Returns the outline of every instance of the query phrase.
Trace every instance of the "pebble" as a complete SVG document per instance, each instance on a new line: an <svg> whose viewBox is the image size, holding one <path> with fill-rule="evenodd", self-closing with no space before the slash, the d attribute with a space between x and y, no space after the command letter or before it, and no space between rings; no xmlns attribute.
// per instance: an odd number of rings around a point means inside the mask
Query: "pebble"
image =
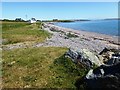
<svg viewBox="0 0 120 90"><path fill-rule="evenodd" d="M32 46L33 47L40 47L42 46L47 47L51 46L60 47L64 47L73 48L77 50L82 49L90 49L88 50L93 51L98 53L104 48L109 46L107 45L112 45L107 43L109 42L107 42L107 41L103 43L102 44L102 40L96 39L95 40L93 39L95 35L94 34L92 38L91 35L89 38L89 32L87 37L86 34L87 33L82 33L80 34L79 32L79 37L73 37L75 38L67 37L66 34L66 33L70 32L69 29L68 29L61 27L56 26L52 24L45 24L44 26L44 30L45 30L53 34L51 38L47 38L46 42L42 43L37 43ZM24 46L26 45L21 45L17 44L19 45L15 44L17 45L10 45L4 48L7 49L22 48L26 47ZM51 27L61 31L62 32L59 32L51 31ZM67 38L65 38L66 36ZM81 35L82 34L84 35Z"/></svg>

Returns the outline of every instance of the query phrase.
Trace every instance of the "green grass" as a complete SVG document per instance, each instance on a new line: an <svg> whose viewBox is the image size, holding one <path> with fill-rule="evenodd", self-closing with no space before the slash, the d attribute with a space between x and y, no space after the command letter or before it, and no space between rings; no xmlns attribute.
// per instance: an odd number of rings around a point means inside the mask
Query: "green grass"
<svg viewBox="0 0 120 90"><path fill-rule="evenodd" d="M76 88L74 84L76 80L84 75L86 75L85 74L87 70L79 65L74 64L69 58L65 58L64 55L64 53L68 50L67 48L53 47L42 47L36 48L30 47L28 48L22 48L10 50L3 50L2 52L3 66L2 70L3 88L39 88ZM32 43L33 42L44 42L46 38L51 36L51 34L46 31L42 30L42 23L28 24L30 23L22 22L3 22L2 25L2 37L4 41L3 43L4 45L9 44L21 43L28 42ZM68 34L68 37L77 37L71 34Z"/></svg>
<svg viewBox="0 0 120 90"><path fill-rule="evenodd" d="M42 42L48 37L50 37L50 33L46 32L48 31L41 30L41 23L31 24L30 24L26 22L3 22L2 25L2 38L4 39L3 44L11 44L23 42Z"/></svg>
<svg viewBox="0 0 120 90"><path fill-rule="evenodd" d="M86 72L86 70L78 65L74 64L70 59L66 58L65 58L63 54L68 50L67 48L51 47L42 47L38 48L34 48L20 49L16 49L7 51L3 51L3 87L6 88L21 88L25 87L32 88L70 88L76 88L74 85L75 82L77 78L82 77Z"/></svg>
<svg viewBox="0 0 120 90"><path fill-rule="evenodd" d="M73 34L69 32L66 36L69 38L77 38L79 36L74 34Z"/></svg>

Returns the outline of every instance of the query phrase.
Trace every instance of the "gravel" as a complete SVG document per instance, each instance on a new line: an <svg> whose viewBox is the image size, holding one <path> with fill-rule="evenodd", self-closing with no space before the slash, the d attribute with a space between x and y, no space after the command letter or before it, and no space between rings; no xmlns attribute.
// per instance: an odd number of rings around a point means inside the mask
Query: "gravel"
<svg viewBox="0 0 120 90"><path fill-rule="evenodd" d="M113 37L106 35L94 33L82 31L73 30L68 28L59 27L52 24L50 24L44 23L44 30L45 30L53 34L51 38L47 38L47 40L43 43L35 43L31 46L34 47L42 47L40 46L49 47L63 47L72 48L78 50L85 49L89 49L91 51L99 53L100 51L106 47L109 47L118 48L119 45L112 43L109 42L116 42L117 44L118 39L119 38L115 36ZM3 50L4 49L8 49L6 50L10 49L19 48L24 48L27 46L23 44L13 44L15 45L10 45L4 46ZM67 33L69 33L77 35L79 37L67 37Z"/></svg>
<svg viewBox="0 0 120 90"><path fill-rule="evenodd" d="M52 33L53 34L52 38L48 39L46 42L41 44L42 43L36 44L36 47L44 46L47 47L52 46L59 47L63 47L72 48L77 50L84 49L90 49L88 50L96 52L98 53L103 49L106 47L110 47L110 45L106 44L110 42L106 40L103 38L104 37L108 39L112 37L105 36L101 37L100 36L99 34L99 37L102 38L102 39L93 39L96 37L94 33L92 33L94 37L88 35L87 37L86 34L79 34L77 31L77 35L80 36L75 38L69 37L67 38L69 39L65 39L66 35L66 33L70 32L74 34L76 34L76 32L72 32L70 29L64 28L49 24L45 24L47 25L44 27L47 27L43 29L46 30L47 30L47 31ZM52 26L52 29L61 31L63 32L56 32L50 29ZM115 45L115 47L116 49L118 45ZM98 38L98 34L97 36ZM114 39L110 39L112 40Z"/></svg>

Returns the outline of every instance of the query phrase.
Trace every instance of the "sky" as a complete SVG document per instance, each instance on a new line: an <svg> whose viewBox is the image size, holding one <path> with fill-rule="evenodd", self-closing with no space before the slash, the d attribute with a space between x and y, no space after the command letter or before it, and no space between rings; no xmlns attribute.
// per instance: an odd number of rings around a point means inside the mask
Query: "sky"
<svg viewBox="0 0 120 90"><path fill-rule="evenodd" d="M2 19L10 19L21 18L27 20L33 17L39 20L44 20L61 19L98 19L113 18L117 18L118 16L118 3L116 2L3 2L2 5ZM26 17L27 14L27 19Z"/></svg>
<svg viewBox="0 0 120 90"><path fill-rule="evenodd" d="M3 2L119 2L120 0L0 0Z"/></svg>

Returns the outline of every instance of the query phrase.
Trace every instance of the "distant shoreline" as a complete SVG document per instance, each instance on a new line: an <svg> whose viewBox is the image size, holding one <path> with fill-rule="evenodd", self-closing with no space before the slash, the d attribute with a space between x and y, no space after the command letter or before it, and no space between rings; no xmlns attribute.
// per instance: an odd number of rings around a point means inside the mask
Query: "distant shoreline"
<svg viewBox="0 0 120 90"><path fill-rule="evenodd" d="M76 30L78 34L78 31L86 33L97 34L102 36L111 37L117 37L118 39L118 36L116 35L111 35L100 33L90 31L80 30L69 28L56 25L55 22L45 22L45 23L53 25L56 27L61 28L63 28L68 31L70 30L70 31L74 32L75 31L76 33ZM60 22L63 23L65 22ZM60 23L59 21L58 23ZM56 23L57 23L57 22L56 21ZM69 22L68 21L68 23L69 23ZM68 29L69 30L67 30L67 29Z"/></svg>
<svg viewBox="0 0 120 90"><path fill-rule="evenodd" d="M77 30L91 32L96 33L103 34L111 36L118 36L118 27L117 29L118 24L118 20L92 20L90 21L76 21L71 23L67 22L69 23L59 22L54 23L53 21L53 24L61 27L70 28L74 30Z"/></svg>
<svg viewBox="0 0 120 90"><path fill-rule="evenodd" d="M81 30L77 30L69 28L62 27L58 26L53 23L44 23L47 24L48 27L51 27L59 31L62 31L67 33L70 32L78 35L84 37L88 38L92 38L102 40L107 41L114 44L120 45L120 43L118 41L119 36L115 36L103 34L94 32L86 31Z"/></svg>

